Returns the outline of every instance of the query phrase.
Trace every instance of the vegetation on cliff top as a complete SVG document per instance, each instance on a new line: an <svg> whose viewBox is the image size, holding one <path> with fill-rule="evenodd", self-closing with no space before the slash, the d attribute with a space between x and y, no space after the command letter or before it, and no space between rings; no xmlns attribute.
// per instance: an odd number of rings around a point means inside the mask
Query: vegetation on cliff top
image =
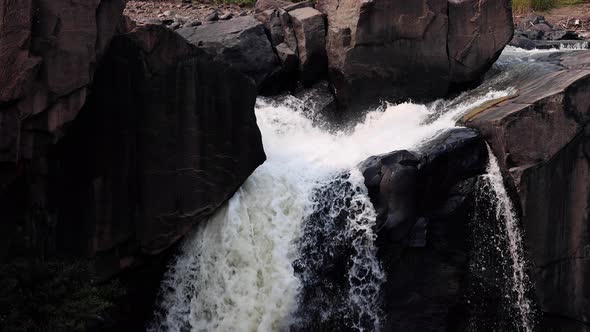
<svg viewBox="0 0 590 332"><path fill-rule="evenodd" d="M555 7L573 5L579 4L584 2L584 0L513 0L512 2L514 11L522 13L533 10L545 10L550 9Z"/></svg>

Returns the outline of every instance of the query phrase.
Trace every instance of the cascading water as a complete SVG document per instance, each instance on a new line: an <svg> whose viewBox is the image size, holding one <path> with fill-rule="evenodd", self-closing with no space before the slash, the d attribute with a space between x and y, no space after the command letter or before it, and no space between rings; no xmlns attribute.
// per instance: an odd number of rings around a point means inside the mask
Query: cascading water
<svg viewBox="0 0 590 332"><path fill-rule="evenodd" d="M526 272L526 263L522 242L522 235L519 227L517 214L504 184L504 180L497 160L488 146L488 153L490 157L487 173L479 179L479 188L476 199L475 214L471 225L473 245L470 268L473 287L471 297L475 314L471 317L470 331L491 330L506 330L528 332L534 331L535 309L530 297L531 285ZM497 297L498 305L492 306L482 303L477 303L477 299L481 297L481 293ZM489 266L497 267L490 271ZM490 284L489 280L495 281Z"/></svg>
<svg viewBox="0 0 590 332"><path fill-rule="evenodd" d="M455 127L457 119L470 110L488 101L515 93L510 89L498 91L493 88L510 86L511 79L520 75L534 75L536 69L519 65L528 61L510 54L500 59L499 72L478 88L449 101L438 101L427 106L409 103L390 105L368 113L363 121L348 131L329 132L316 125L317 120L302 100L291 96L275 100L258 99L256 113L268 159L214 217L200 227L185 241L181 253L171 266L162 283L160 301L150 331L234 331L268 331L347 327L358 330L379 330L382 322L379 300L380 288L386 277L376 255L374 227L377 215L370 201L357 165L368 157L401 149L414 150L443 131ZM497 203L494 210L496 219L503 221L507 242L506 248L501 241L494 242L509 262L511 291L506 294L516 310L523 331L531 331L533 322L529 320L530 304L526 295L527 283L517 223L497 166L492 160L488 175L483 180L490 199ZM472 264L471 269L485 269L484 260ZM517 74L506 74L508 66ZM341 278L339 283L325 282Z"/></svg>

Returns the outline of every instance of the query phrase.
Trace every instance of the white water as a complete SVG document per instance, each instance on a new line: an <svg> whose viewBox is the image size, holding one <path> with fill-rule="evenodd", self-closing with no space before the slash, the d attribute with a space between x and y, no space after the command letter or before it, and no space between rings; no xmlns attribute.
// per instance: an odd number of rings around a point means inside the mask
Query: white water
<svg viewBox="0 0 590 332"><path fill-rule="evenodd" d="M534 324L531 320L533 310L531 301L527 296L527 292L530 285L526 271L526 261L524 255L522 236L513 204L507 192L499 165L497 159L488 146L489 162L486 175L483 178L484 183L483 187L486 192L486 198L491 202L495 215L495 220L499 222L504 228L500 234L506 234L507 248L500 248L499 252L508 252L508 262L510 266L509 271L510 286L512 291L510 295L510 301L517 313L518 321L519 331L529 332L533 331Z"/></svg>
<svg viewBox="0 0 590 332"><path fill-rule="evenodd" d="M366 119L350 132L330 133L317 127L303 114L301 102L293 98L280 104L259 100L255 109L268 160L260 166L228 203L185 242L182 252L166 275L162 285L163 296L157 316L150 331L235 331L269 331L284 330L295 320L294 313L297 308L297 297L302 287L301 282L296 276L292 265L298 254L295 244L301 233L302 221L312 213L318 202L313 199L314 190L333 181L334 177L344 172L352 174L348 180L354 188L360 188L354 199L363 210L348 220L348 230L353 233L362 230L354 245L357 253L348 279L369 279L362 264L372 265L371 279L377 283L383 280L373 245L374 236L372 229L376 215L367 195L362 176L356 169L357 164L371 156L401 149L415 149L442 131L455 127L456 120L467 111L489 100L508 95L511 91L490 91L468 98L464 96L442 115L436 104L431 107L408 103L387 106L367 114ZM379 321L375 309L376 296L365 296L362 290L351 286L349 293L349 303L373 318L373 329L378 329Z"/></svg>

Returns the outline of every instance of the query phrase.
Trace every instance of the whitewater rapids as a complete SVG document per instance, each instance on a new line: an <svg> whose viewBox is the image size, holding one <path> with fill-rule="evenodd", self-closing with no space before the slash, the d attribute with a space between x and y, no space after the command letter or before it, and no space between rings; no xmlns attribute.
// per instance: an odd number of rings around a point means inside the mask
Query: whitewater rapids
<svg viewBox="0 0 590 332"><path fill-rule="evenodd" d="M162 287L164 294L152 331L233 331L238 325L242 331L274 331L287 329L297 318L293 316L297 308L297 296L302 286L294 271L293 263L299 256L295 243L301 235L301 223L315 208L312 192L345 171L350 173L349 181L362 192L359 197L365 218L374 224L376 216L366 191L363 178L356 166L368 157L402 149L415 149L443 131L455 127L457 119L467 111L493 99L507 96L511 91L489 91L477 97L463 99L442 115L438 114L440 107L411 104L388 105L367 114L365 119L348 132L329 132L314 125L304 110L303 102L293 97L279 103L259 98L256 108L256 114L268 160L253 174L221 210L185 242L182 252L166 275ZM364 235L370 243L374 238L370 224L359 225L365 228ZM362 256L375 256L375 250L363 250ZM356 257L361 261L377 261L375 257ZM375 267L373 271L377 280L383 280L378 276L380 267ZM351 302L360 300L351 298Z"/></svg>

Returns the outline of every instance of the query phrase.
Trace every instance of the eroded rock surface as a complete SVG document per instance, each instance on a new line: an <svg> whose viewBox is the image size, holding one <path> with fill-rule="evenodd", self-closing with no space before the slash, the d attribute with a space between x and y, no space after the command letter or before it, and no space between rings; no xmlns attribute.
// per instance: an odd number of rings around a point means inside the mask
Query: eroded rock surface
<svg viewBox="0 0 590 332"><path fill-rule="evenodd" d="M125 5L125 0L83 0L74 2L65 0L2 0L0 4L0 212L0 241L2 245L0 258L5 256L9 247L14 244L27 249L19 250L18 254L26 254L28 250L44 253L52 250L45 238L54 221L44 217L47 200L43 193L45 185L44 176L49 172L46 161L46 154L49 147L61 137L64 127L74 120L85 103L98 62L116 31L121 31L122 12ZM34 206L22 207L19 202L26 195ZM19 215L17 209L28 209L27 216Z"/></svg>
<svg viewBox="0 0 590 332"><path fill-rule="evenodd" d="M61 216L58 227L61 244L78 250L86 248L91 255L98 255L105 271L116 271L134 263L141 254L154 255L171 246L197 223L204 220L233 195L245 180L265 159L261 138L254 114L256 87L249 79L237 71L213 60L203 51L186 42L181 36L161 26L148 26L114 39L93 87L94 93L74 125L52 155L61 185L55 188L56 208Z"/></svg>
<svg viewBox="0 0 590 332"><path fill-rule="evenodd" d="M477 128L491 145L501 164L509 173L517 188L522 206L526 245L534 264L534 278L538 298L548 321L541 324L548 327L554 319L570 321L574 331L579 331L580 326L590 323L590 302L590 242L588 216L590 197L590 160L588 155L590 111L590 56L587 51L558 55L557 62L562 66L530 82L523 82L514 98L503 102L477 115L466 124L471 127Z"/></svg>
<svg viewBox="0 0 590 332"><path fill-rule="evenodd" d="M387 274L387 280L383 288L387 317L382 329L396 331L436 331L443 330L460 331L462 326L470 317L465 295L468 287L466 281L469 271L468 264L470 257L470 218L476 187L476 177L484 173L488 160L485 142L476 131L469 129L453 129L429 143L418 152L400 151L370 158L361 165L370 197L378 213L378 237L379 255Z"/></svg>
<svg viewBox="0 0 590 332"><path fill-rule="evenodd" d="M191 43L196 46L203 49L217 60L235 68L254 80L262 91L266 87L262 85L272 86L273 75L279 74L281 68L280 61L275 53L265 32L263 24L250 15L229 20L196 27L189 27L181 29L179 33Z"/></svg>
<svg viewBox="0 0 590 332"><path fill-rule="evenodd" d="M400 1L392 0L353 1L319 0L316 7L328 17L327 50L331 80L338 100L345 106L361 103L366 100L382 98L403 99L409 98L430 99L445 96L453 86L477 82L497 58L503 48L511 39L513 30L510 1L440 0Z"/></svg>

